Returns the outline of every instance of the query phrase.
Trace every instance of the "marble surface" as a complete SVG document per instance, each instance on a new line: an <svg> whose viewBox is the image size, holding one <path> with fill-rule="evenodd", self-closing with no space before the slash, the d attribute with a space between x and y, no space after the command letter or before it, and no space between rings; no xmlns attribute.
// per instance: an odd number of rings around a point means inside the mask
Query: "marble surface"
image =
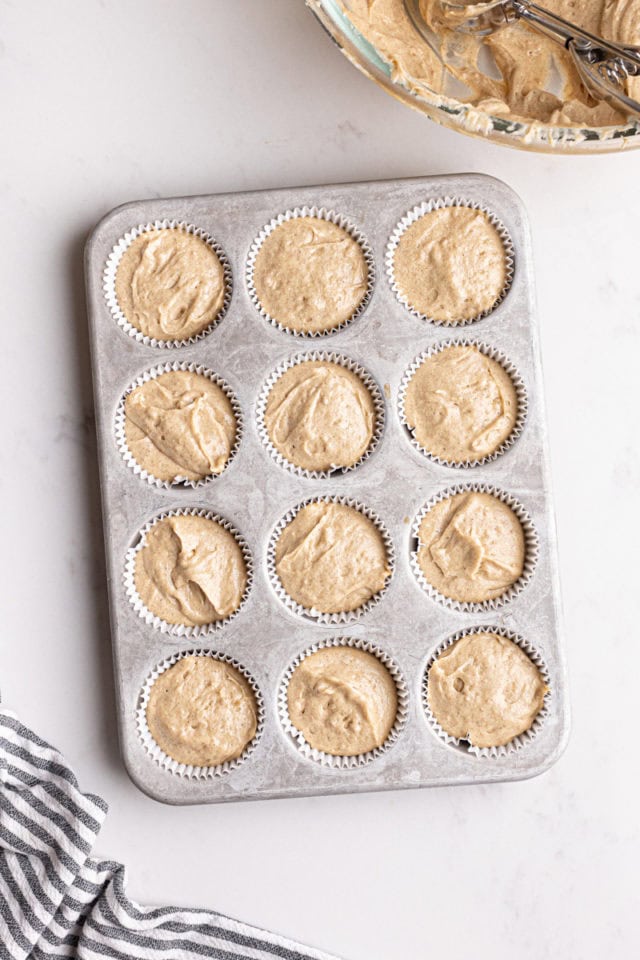
<svg viewBox="0 0 640 960"><path fill-rule="evenodd" d="M101 793L112 806L97 850L127 863L131 896L145 902L170 902L214 908L295 936L352 960L431 957L512 959L629 957L637 941L639 829L637 812L638 752L634 745L640 648L636 635L639 456L637 427L640 290L636 279L639 153L576 159L520 154L438 128L378 90L343 59L299 0L183 0L0 2L0 188L3 235L0 261L4 338L0 356L3 405L0 683L3 701L67 754L85 787ZM82 269L82 242L93 224L114 205L136 198L475 170L503 178L521 194L530 212L534 239L573 713L571 744L555 768L537 780L519 784L181 809L154 804L130 783L119 760L115 724Z"/></svg>

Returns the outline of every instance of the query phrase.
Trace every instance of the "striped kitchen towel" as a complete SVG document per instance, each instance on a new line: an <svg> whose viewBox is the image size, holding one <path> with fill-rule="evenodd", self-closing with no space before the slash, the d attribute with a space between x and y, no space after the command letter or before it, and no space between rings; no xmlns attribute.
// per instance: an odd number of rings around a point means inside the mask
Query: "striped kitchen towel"
<svg viewBox="0 0 640 960"><path fill-rule="evenodd" d="M211 958L218 960L274 960L337 960L324 953L219 914L198 909L152 908L137 905L125 895L125 868L116 862L93 859L90 853L108 809L101 797L81 792L77 780L62 756L25 726L9 711L0 710L0 958L14 960L68 957L84 960L185 960Z"/></svg>

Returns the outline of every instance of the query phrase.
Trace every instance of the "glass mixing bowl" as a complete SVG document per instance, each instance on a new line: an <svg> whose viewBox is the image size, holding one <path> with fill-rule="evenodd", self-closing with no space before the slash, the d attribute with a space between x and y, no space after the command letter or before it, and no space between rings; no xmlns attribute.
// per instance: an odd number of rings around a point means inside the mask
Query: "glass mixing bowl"
<svg viewBox="0 0 640 960"><path fill-rule="evenodd" d="M483 137L509 146L536 151L572 153L584 153L611 152L640 146L640 120L631 120L616 126L589 127L581 126L559 126L493 115L472 105L434 91L432 97L426 91L419 94L401 83L393 80L391 66L371 43L354 26L337 0L306 0L307 4L348 59L366 75L375 81L396 98L422 112L439 123L473 136Z"/></svg>

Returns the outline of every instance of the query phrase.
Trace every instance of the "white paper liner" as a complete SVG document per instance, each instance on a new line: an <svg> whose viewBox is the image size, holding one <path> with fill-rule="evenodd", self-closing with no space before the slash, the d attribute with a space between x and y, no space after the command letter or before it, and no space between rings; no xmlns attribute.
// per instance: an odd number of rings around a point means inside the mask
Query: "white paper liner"
<svg viewBox="0 0 640 960"><path fill-rule="evenodd" d="M184 508L165 511L156 515L141 528L137 536L135 545L129 548L125 557L124 574L123 578L126 595L136 613L148 624L163 633L175 637L201 638L213 633L229 623L239 615L245 604L253 584L253 560L245 539L231 523L220 515L205 509ZM227 617L209 624L192 626L181 624L171 624L151 612L142 601L135 586L135 564L137 553L145 545L148 532L159 522L170 517L188 515L202 517L216 522L233 536L241 550L246 570L246 586L238 608Z"/></svg>
<svg viewBox="0 0 640 960"><path fill-rule="evenodd" d="M136 712L136 723L139 736L145 750L159 766L171 773L189 779L210 779L233 771L252 754L263 733L265 716L263 697L257 683L249 672L234 658L228 655L205 649L198 648L178 652L160 662L147 677L140 692ZM255 697L257 715L256 734L238 757L215 766L198 766L181 763L167 755L153 738L147 724L146 711L152 686L160 675L180 660L188 656L206 656L232 666L242 674L249 684Z"/></svg>
<svg viewBox="0 0 640 960"><path fill-rule="evenodd" d="M278 692L278 711L283 729L290 741L304 757L325 766L343 770L362 767L386 753L397 741L407 722L409 697L407 685L397 663L380 648L371 642L351 637L334 637L311 645L291 661L280 684ZM349 756L335 756L311 747L302 734L293 724L289 716L287 698L288 686L294 671L305 658L321 649L346 646L372 654L384 665L389 672L395 684L398 703L396 717L392 728L383 744L365 753Z"/></svg>
<svg viewBox="0 0 640 960"><path fill-rule="evenodd" d="M103 289L107 304L117 324L128 334L139 342L150 346L170 349L198 342L208 335L225 316L231 300L233 284L231 267L225 252L217 241L202 229L183 221L164 219L137 226L125 234L114 247L107 260L103 275ZM180 230L200 238L216 253L223 269L224 297L222 306L208 326L198 333L186 339L161 340L147 336L130 323L118 303L115 287L116 275L119 264L126 249L137 237L146 232L161 229Z"/></svg>
<svg viewBox="0 0 640 960"><path fill-rule="evenodd" d="M344 329L363 314L371 299L375 282L375 260L372 249L362 232L349 220L344 216L326 208L313 206L305 206L288 210L269 221L262 229L250 247L246 267L246 280L249 296L260 315L278 329L296 337L309 339L333 335ZM348 319L326 330L312 331L294 330L270 315L261 304L254 283L254 270L256 259L262 244L271 233L284 222L303 217L312 217L328 221L340 227L359 244L367 265L367 288L359 305Z"/></svg>
<svg viewBox="0 0 640 960"><path fill-rule="evenodd" d="M515 598L530 581L536 565L539 551L538 538L532 519L521 503L509 493L493 486L482 483L457 484L444 490L433 497L420 509L411 526L411 546L410 565L418 583L430 598L451 610L468 613L479 613L500 608ZM525 555L522 575L501 596L479 602L461 601L446 597L428 582L418 564L419 537L418 533L421 522L427 512L438 503L461 493L487 493L510 507L520 522L524 533Z"/></svg>
<svg viewBox="0 0 640 960"><path fill-rule="evenodd" d="M309 479L323 479L334 478L351 472L368 459L378 446L384 429L385 405L382 393L378 385L366 368L340 353L314 351L304 354L298 354L279 364L264 383L259 395L256 407L256 417L258 432L266 448L275 461L291 473L297 476ZM373 402L375 419L372 437L367 448L362 455L354 464L344 467L337 466L327 470L309 470L295 465L285 458L271 441L265 423L265 413L270 392L283 374L298 364L308 361L334 363L357 375L369 392Z"/></svg>
<svg viewBox="0 0 640 960"><path fill-rule="evenodd" d="M537 649L521 636L504 628L483 625L473 628L466 628L449 637L438 646L429 658L422 678L422 704L428 723L439 738L449 745L457 748L462 752L482 758L504 757L521 749L537 736L549 712L550 689L545 695L542 708L534 720L530 728L503 745L490 747L475 747L468 740L451 736L442 728L434 716L428 704L428 673L431 666L443 652L463 637L478 634L495 634L511 641L524 651L540 671L545 684L549 689L551 685L549 673L545 663Z"/></svg>
<svg viewBox="0 0 640 960"><path fill-rule="evenodd" d="M469 468L480 466L496 459L510 449L521 435L525 425L528 411L528 399L524 382L516 367L504 353L496 348L476 340L456 338L435 345L416 356L403 375L398 396L398 409L400 420L413 447L433 462L446 467ZM442 352L448 348L457 347L474 347L485 356L500 364L509 377L515 389L517 406L516 421L510 434L494 452L483 457L467 461L454 461L446 460L432 453L419 443L407 421L404 407L408 386L413 376L427 358Z"/></svg>
<svg viewBox="0 0 640 960"><path fill-rule="evenodd" d="M385 255L385 268L389 281L398 301L416 318L439 326L456 327L469 325L482 319L492 313L505 298L512 284L515 266L515 254L512 239L506 227L487 206L479 202L457 197L445 196L445 197L424 201L407 212L396 226L388 242ZM448 321L434 318L422 313L410 304L398 285L395 277L394 256L400 240L407 228L426 214L435 210L453 206L473 209L485 213L491 223L498 233L503 244L505 256L505 282L501 293L489 308L470 318Z"/></svg>
<svg viewBox="0 0 640 960"><path fill-rule="evenodd" d="M270 536L267 551L267 570L270 582L277 596L290 612L319 624L335 625L353 622L376 606L386 593L393 578L395 567L395 551L391 537L379 516L365 505L354 499L341 496L317 496L306 499L287 512L278 523ZM374 523L383 540L386 552L388 565L391 571L382 589L354 611L345 611L338 613L326 613L313 609L309 609L296 602L285 590L276 571L275 551L278 539L283 530L295 517L299 511L312 503L335 503L351 507L357 510Z"/></svg>
<svg viewBox="0 0 640 960"><path fill-rule="evenodd" d="M209 369L199 364L175 361L154 367L142 373L128 387L120 399L116 411L114 426L115 437L118 449L124 461L133 471L136 476L154 486L162 489L197 488L202 487L213 481L226 472L236 455L240 445L244 428L242 410L234 392L226 381ZM128 446L126 438L125 427L126 418L125 405L128 396L138 387L166 373L179 371L193 373L205 377L221 389L231 404L236 423L236 435L227 462L219 474L210 474L197 481L184 477L177 477L172 481L164 481L157 478L138 464Z"/></svg>

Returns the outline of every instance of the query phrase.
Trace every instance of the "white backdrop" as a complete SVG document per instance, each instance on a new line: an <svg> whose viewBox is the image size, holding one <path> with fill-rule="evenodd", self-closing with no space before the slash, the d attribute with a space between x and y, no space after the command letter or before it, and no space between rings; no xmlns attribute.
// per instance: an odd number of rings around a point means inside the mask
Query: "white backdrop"
<svg viewBox="0 0 640 960"><path fill-rule="evenodd" d="M638 784L637 715L640 644L637 637L639 444L637 415L640 306L637 221L640 210L640 153L578 159L520 154L441 129L378 90L343 59L300 0L50 0L0 1L0 167L3 425L0 472L2 516L0 677L3 702L65 752L86 788L101 793L112 806L98 850L129 865L129 893L143 902L170 902L214 908L286 933L354 960L418 960L429 957L540 960L547 958L628 958L637 939ZM82 245L89 228L111 207L127 200L148 197L474 170L503 178L523 196L533 224L574 726L568 750L555 768L537 780L510 785L177 809L151 802L129 782L118 756L107 619L82 271Z"/></svg>

